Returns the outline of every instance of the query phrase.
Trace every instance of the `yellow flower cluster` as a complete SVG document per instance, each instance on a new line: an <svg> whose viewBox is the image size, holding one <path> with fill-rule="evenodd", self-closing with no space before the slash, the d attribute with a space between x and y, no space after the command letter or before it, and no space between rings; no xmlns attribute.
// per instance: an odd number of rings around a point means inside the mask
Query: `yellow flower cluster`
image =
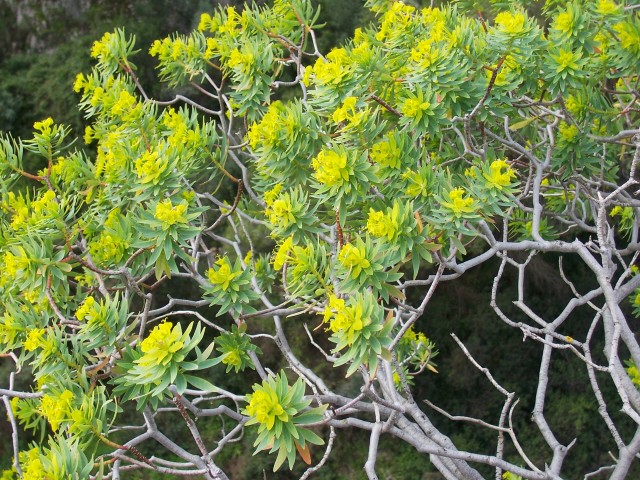
<svg viewBox="0 0 640 480"><path fill-rule="evenodd" d="M39 451L36 447L26 452L20 452L19 458L23 475L23 480L44 480L48 478L45 471L42 463L40 459Z"/></svg>
<svg viewBox="0 0 640 480"><path fill-rule="evenodd" d="M11 346L16 339L18 332L19 327L14 317L9 314L5 312L1 318L0 316L0 344L4 346Z"/></svg>
<svg viewBox="0 0 640 480"><path fill-rule="evenodd" d="M343 80L351 71L349 59L345 48L335 48L326 55L326 59L319 58L314 65L306 68L303 80L305 85L309 85L311 75L314 75L314 80L317 85L339 85Z"/></svg>
<svg viewBox="0 0 640 480"><path fill-rule="evenodd" d="M217 17L212 17L208 14L202 14L199 22L198 30L203 31L208 31L212 33L217 32L223 34L228 34L232 36L238 32L238 27L247 27L247 22L246 13L244 12L240 16L234 7L228 7L226 11L226 19L222 18L223 22Z"/></svg>
<svg viewBox="0 0 640 480"><path fill-rule="evenodd" d="M570 124L563 122L559 127L559 136L564 142L568 143L572 143L578 138L579 132L577 125Z"/></svg>
<svg viewBox="0 0 640 480"><path fill-rule="evenodd" d="M169 129L170 133L167 138L167 141L171 147L178 149L187 148L195 148L199 143L201 139L197 130L189 129L185 115L181 112L177 112L175 109L171 108L163 114L163 125Z"/></svg>
<svg viewBox="0 0 640 480"><path fill-rule="evenodd" d="M382 211L376 211L370 207L367 224L367 231L372 235L376 237L385 237L390 241L392 240L399 230L398 215L398 205L396 204L389 215Z"/></svg>
<svg viewBox="0 0 640 480"><path fill-rule="evenodd" d="M412 325L405 333L402 340L412 343L416 343L424 345L427 345L428 341L424 333L420 332L416 333Z"/></svg>
<svg viewBox="0 0 640 480"><path fill-rule="evenodd" d="M339 262L345 267L352 269L352 274L354 277L358 275L362 269L366 269L370 267L370 262L367 258L364 246L360 248L350 243L346 243L341 249L338 258Z"/></svg>
<svg viewBox="0 0 640 480"><path fill-rule="evenodd" d="M283 104L279 101L274 101L269 107L267 111L259 123L253 123L250 127L247 136L249 144L252 149L259 147L268 148L276 146L278 141L278 136L282 123L282 116Z"/></svg>
<svg viewBox="0 0 640 480"><path fill-rule="evenodd" d="M555 29L566 34L571 33L574 27L574 18L571 12L563 12L558 15L553 25Z"/></svg>
<svg viewBox="0 0 640 480"><path fill-rule="evenodd" d="M176 62L180 63L185 72L192 76L203 74L205 50L203 51L207 46L204 42L201 36L192 36L186 37L176 36L172 38L168 37L161 40L155 40L150 48L149 53L153 58L157 56L161 64Z"/></svg>
<svg viewBox="0 0 640 480"><path fill-rule="evenodd" d="M637 28L636 28L629 22L621 22L614 25L614 29L620 40L620 44L622 48L633 53L640 53L640 34Z"/></svg>
<svg viewBox="0 0 640 480"><path fill-rule="evenodd" d="M444 55L447 54L434 45L435 38L431 37L421 41L411 50L410 55L411 60L417 64L420 68L427 69L434 63Z"/></svg>
<svg viewBox="0 0 640 480"><path fill-rule="evenodd" d="M500 31L510 35L517 35L523 32L525 23L525 17L523 13L518 13L502 12L497 15L495 19L495 23Z"/></svg>
<svg viewBox="0 0 640 480"><path fill-rule="evenodd" d="M367 113L365 110L358 112L356 109L357 98L352 96L345 98L342 106L336 109L331 117L335 123L347 122L349 127L355 127L361 124L364 120Z"/></svg>
<svg viewBox="0 0 640 480"><path fill-rule="evenodd" d="M377 41L391 40L403 34L406 27L410 24L415 8L412 6L404 4L402 1L398 1L391 4L390 8L387 10L382 19L380 28L375 37Z"/></svg>
<svg viewBox="0 0 640 480"><path fill-rule="evenodd" d="M42 121L38 121L34 123L33 127L34 129L39 131L42 135L46 136L51 134L52 127L54 123L53 119L49 116L48 118Z"/></svg>
<svg viewBox="0 0 640 480"><path fill-rule="evenodd" d="M454 216L458 217L466 213L472 213L474 210L474 202L473 198L464 196L466 192L463 188L459 187L451 190L447 195L451 202L443 202L442 205L453 212Z"/></svg>
<svg viewBox="0 0 640 480"><path fill-rule="evenodd" d="M141 183L145 184L151 183L156 186L160 183L162 175L168 167L168 162L164 156L160 156L157 151L145 151L135 162L136 173Z"/></svg>
<svg viewBox="0 0 640 480"><path fill-rule="evenodd" d="M230 287L233 280L243 273L240 271L233 271L231 266L227 257L220 257L214 264L218 267L210 268L207 272L207 277L212 284L221 286L222 290L227 291Z"/></svg>
<svg viewBox="0 0 640 480"><path fill-rule="evenodd" d="M18 246L14 248L18 251L18 255L15 255L11 252L5 252L2 258L3 267L0 271L0 286L21 276L25 271L29 269L31 262L23 247Z"/></svg>
<svg viewBox="0 0 640 480"><path fill-rule="evenodd" d="M222 363L227 365L236 366L240 366L242 362L242 360L241 356L238 352L237 350L232 350L228 352L227 352L223 358L222 359Z"/></svg>
<svg viewBox="0 0 640 480"><path fill-rule="evenodd" d="M491 163L489 173L482 174L487 181L487 186L500 190L504 187L509 185L514 177L515 179L515 173L510 166L505 160L496 160Z"/></svg>
<svg viewBox="0 0 640 480"><path fill-rule="evenodd" d="M597 13L604 15L611 15L617 13L620 9L620 5L616 4L613 0L600 0L596 9Z"/></svg>
<svg viewBox="0 0 640 480"><path fill-rule="evenodd" d="M268 218L270 223L275 226L284 228L296 222L294 214L293 216L291 199L289 194L285 193L272 202L265 210L265 214Z"/></svg>
<svg viewBox="0 0 640 480"><path fill-rule="evenodd" d="M82 321L94 313L95 308L96 304L95 300L92 296L88 296L81 305L76 312L75 315L78 320Z"/></svg>
<svg viewBox="0 0 640 480"><path fill-rule="evenodd" d="M187 219L184 215L188 206L186 202L182 202L179 204L174 206L170 199L165 199L157 204L154 217L162 223L163 230L166 230L176 224L182 224L187 223Z"/></svg>
<svg viewBox="0 0 640 480"><path fill-rule="evenodd" d="M280 182L271 189L265 192L263 197L266 205L271 206L282 190L283 186Z"/></svg>
<svg viewBox="0 0 640 480"><path fill-rule="evenodd" d="M94 261L107 264L120 262L129 246L129 242L119 236L108 233L102 233L90 242L89 246L89 250Z"/></svg>
<svg viewBox="0 0 640 480"><path fill-rule="evenodd" d="M312 161L312 166L315 172L314 175L319 182L327 186L341 186L344 182L349 180L349 173L347 167L347 155L343 152L338 152L331 150L322 150Z"/></svg>
<svg viewBox="0 0 640 480"><path fill-rule="evenodd" d="M71 406L71 402L75 395L69 390L65 390L59 395L44 395L41 401L40 410L41 414L46 418L54 432L58 430L61 423L68 419Z"/></svg>
<svg viewBox="0 0 640 480"><path fill-rule="evenodd" d="M202 13L199 22L197 29L202 32L208 31L209 32L214 32L218 29L220 25L220 21L216 16L212 17L209 13Z"/></svg>
<svg viewBox="0 0 640 480"><path fill-rule="evenodd" d="M267 386L263 386L255 389L254 393L250 395L249 403L246 409L247 413L261 424L266 426L267 430L273 429L276 418L283 422L287 422L289 417L285 410L281 404L275 391Z"/></svg>
<svg viewBox="0 0 640 480"><path fill-rule="evenodd" d="M370 156L373 161L381 165L394 169L400 167L402 153L400 148L397 144L394 137L390 135L389 139L374 144L370 151Z"/></svg>
<svg viewBox="0 0 640 480"><path fill-rule="evenodd" d="M560 49L558 55L552 55L552 58L557 62L556 72L559 73L563 72L566 70L578 70L579 66L577 62L581 59L582 55L580 52L575 52L568 50Z"/></svg>
<svg viewBox="0 0 640 480"><path fill-rule="evenodd" d="M423 196L424 197L429 194L428 189L428 181L426 177L418 172L410 169L402 174L402 178L408 182L408 184L405 190L406 195L413 197Z"/></svg>
<svg viewBox="0 0 640 480"><path fill-rule="evenodd" d="M255 61L254 55L250 52L241 53L236 47L231 53L226 63L227 67L245 75L249 75L251 73L251 69Z"/></svg>
<svg viewBox="0 0 640 480"><path fill-rule="evenodd" d="M329 329L335 333L341 332L346 335L347 343L352 345L358 332L362 330L371 320L363 318L363 309L361 303L356 303L355 305L345 306L345 301L332 294L329 297L329 303L324 312L324 323L329 322Z"/></svg>
<svg viewBox="0 0 640 480"><path fill-rule="evenodd" d="M273 258L273 266L276 271L281 269L284 265L288 259L288 255L293 246L293 237L291 236L285 239L279 246L276 251Z"/></svg>
<svg viewBox="0 0 640 480"><path fill-rule="evenodd" d="M33 351L41 346L43 342L43 337L45 333L45 329L39 328L37 329L33 329L28 333L27 337L24 342L23 346L24 346L25 350L29 351Z"/></svg>
<svg viewBox="0 0 640 480"><path fill-rule="evenodd" d="M430 108L431 104L430 102L421 100L417 98L409 98L404 101L401 107L401 113L407 117L411 118L415 118L422 115L422 113Z"/></svg>
<svg viewBox="0 0 640 480"><path fill-rule="evenodd" d="M184 345L183 333L180 324L174 325L166 320L161 323L152 329L148 337L143 340L140 344L140 348L144 355L135 361L143 366L167 365L172 359L175 353L181 350Z"/></svg>
<svg viewBox="0 0 640 480"><path fill-rule="evenodd" d="M115 37L112 33L106 32L101 39L94 42L90 53L91 57L102 60L110 55L111 49L110 43Z"/></svg>
<svg viewBox="0 0 640 480"><path fill-rule="evenodd" d="M59 206L56 200L55 191L48 190L34 201L28 203L21 197L16 197L13 192L8 192L8 207L14 211L12 218L11 227L15 230L19 230L26 227L35 225L44 220L56 217L59 212Z"/></svg>
<svg viewBox="0 0 640 480"><path fill-rule="evenodd" d="M499 87L505 85L509 83L511 74L515 72L517 74L520 70L520 66L512 55L507 55L497 75L494 81L494 85ZM489 82L493 75L493 69L487 69L485 72L485 74ZM497 65L493 67L493 68L497 68Z"/></svg>
<svg viewBox="0 0 640 480"><path fill-rule="evenodd" d="M111 113L124 119L133 118L131 115L136 109L138 105L136 98L127 91L125 90L121 90L116 101L111 108Z"/></svg>

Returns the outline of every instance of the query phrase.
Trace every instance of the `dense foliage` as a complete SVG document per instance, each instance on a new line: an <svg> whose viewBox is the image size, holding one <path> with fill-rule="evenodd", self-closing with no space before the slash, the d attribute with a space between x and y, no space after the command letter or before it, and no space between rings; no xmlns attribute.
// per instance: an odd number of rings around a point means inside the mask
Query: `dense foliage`
<svg viewBox="0 0 640 480"><path fill-rule="evenodd" d="M375 479L381 434L396 437L425 455L446 478L482 478L484 465L493 467L497 478L559 479L574 442L559 439L545 412L552 358L571 351L588 375L589 385L616 454L596 472L624 479L640 449L639 348L623 304L630 298L639 313L635 176L640 155L639 104L640 22L636 8L611 1L547 2L545 28L516 2L497 3L494 20L473 17L473 2L424 10L399 2L372 0L366 3L378 20L371 26L357 30L345 46L322 53L316 38L318 12L307 0L276 1L269 7L227 8L203 14L195 32L158 39L149 48L162 81L177 92L169 102L152 99L137 76L135 39L118 28L92 44L93 70L78 74L73 87L88 121L82 148L73 142L69 128L48 118L35 123L32 139L0 138L0 351L14 359L16 372L30 366L34 381L31 392L9 387L0 391L14 431L14 472L25 478L118 478L124 470L149 469L161 474L228 478L217 459L247 432L254 438L255 454L273 453L274 470L304 461L304 479L327 463L339 428L369 432L366 474ZM504 399L494 419L452 416L412 388L422 377L435 374L436 345L415 327L439 286L492 259L499 263L488 301L502 322L540 345L541 353L532 418L547 448L546 458L532 460L513 422L518 393L505 389L460 341L466 360ZM531 308L527 278L535 255L551 253L581 261L593 277L591 289L582 294L558 264L560 274L573 298L554 316ZM434 416L467 422L495 431L495 444L480 451L466 450L433 425ZM167 414L184 423L197 450L164 434L156 419ZM498 292L510 268L516 281L514 312L499 301ZM19 452L18 423L46 437L46 443ZM289 344L292 334L305 334L315 354L302 357ZM202 425L210 418L223 424L216 439L201 435ZM592 308L587 330L575 321L577 311ZM142 454L149 443L162 446L162 453ZM326 364L341 368L345 381L327 371ZM604 343L594 352L597 335ZM624 417L608 413L622 408Z"/></svg>

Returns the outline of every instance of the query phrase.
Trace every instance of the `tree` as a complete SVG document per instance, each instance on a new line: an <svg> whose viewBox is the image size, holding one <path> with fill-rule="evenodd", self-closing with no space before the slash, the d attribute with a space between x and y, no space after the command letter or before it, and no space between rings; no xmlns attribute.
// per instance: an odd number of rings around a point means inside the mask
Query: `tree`
<svg viewBox="0 0 640 480"><path fill-rule="evenodd" d="M483 465L495 469L495 478L559 479L574 442L562 444L545 414L549 368L561 350L580 358L616 450L610 461L584 477L625 478L640 451L640 351L631 320L640 310L636 171L640 156L639 104L640 22L636 8L608 0L547 4L548 32L516 2L489 22L452 7L416 9L400 2L369 0L378 22L356 32L347 45L322 55L315 40L317 13L307 0L276 0L272 7L229 8L203 15L197 31L156 41L148 52L158 59L159 77L178 93L170 101L149 98L140 84L132 59L136 43L121 30L105 34L90 50L97 66L75 80L81 109L91 122L83 137L89 148L73 147L69 129L48 118L35 124L31 140L1 137L0 348L16 364L7 387L0 390L12 427L15 473L22 478L119 478L123 471L146 468L160 474L228 478L216 458L246 432L254 436L257 455L275 454L274 469L304 461L306 479L326 463L339 430L349 428L370 432L369 453L363 470L375 479L380 436L389 435L425 454L445 478L480 479ZM505 398L495 419L461 417L411 393L414 380L435 373L436 346L416 328L438 286L496 257L501 262L488 301L499 319L539 344L542 353L532 418L549 449L544 465L532 462L513 422L518 393L506 390L460 341L470 365ZM558 270L575 295L553 319L530 306L526 278L532 257L548 254L579 259L593 275L594 289L580 293L559 263ZM462 451L432 423L439 416L495 430L496 442L489 452ZM507 268L517 272L516 315L508 315L496 298ZM183 422L193 441L176 442L157 425L161 414ZM19 423L46 436L46 444L19 451ZM300 356L290 344L290 332L304 332L315 354ZM571 321L578 310L592 309L591 328L581 333ZM212 418L225 422L217 439L202 436L203 423ZM31 389L15 389L15 376L30 365L34 383ZM591 351L597 333L604 337L603 351ZM149 444L163 448L162 453L142 454ZM252 388L241 389L245 378L256 378ZM615 396L607 395L601 384L613 384Z"/></svg>

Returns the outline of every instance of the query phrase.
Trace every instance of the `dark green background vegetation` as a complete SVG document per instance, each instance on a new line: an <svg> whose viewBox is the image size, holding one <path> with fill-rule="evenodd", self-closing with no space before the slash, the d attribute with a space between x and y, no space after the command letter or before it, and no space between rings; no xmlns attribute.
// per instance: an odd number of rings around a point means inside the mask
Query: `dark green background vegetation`
<svg viewBox="0 0 640 480"><path fill-rule="evenodd" d="M167 98L169 94L156 80L152 59L145 53L152 41L175 31L186 33L197 25L200 12L211 9L216 2L200 0L173 1L169 0L0 0L0 130L18 137L30 137L33 122L51 116L58 122L71 125L79 136L84 130L83 119L75 106L78 99L71 88L77 73L91 69L90 46L105 32L121 26L136 36L141 53L135 58L142 83L153 98ZM533 407L541 347L530 340L524 341L519 332L503 324L489 308L491 282L498 265L485 264L457 281L442 284L418 328L437 344L440 353L436 360L440 374L426 374L416 381L416 398L426 397L452 414L476 417L495 423L504 401L481 373L473 368L449 335L454 331L481 364L489 368L498 382L521 398L513 417L524 448L538 466L551 455L530 418ZM608 461L594 456L595 446L608 442L615 447L599 416L584 366L568 351L554 354L547 407L549 423L563 443L579 437L567 459L567 478L576 478L576 472ZM571 292L557 275L557 257L534 260L529 273L528 302L542 317L552 317L564 306ZM401 442L383 436L378 465L379 478L415 480L437 478L427 458ZM313 477L321 480L366 478L362 468L367 457L368 439L366 432L340 431L329 464ZM294 473L271 474L272 458L266 455L248 457L254 438L247 434L241 443L230 445L217 460L233 479L274 478L298 478L303 469L299 463ZM318 34L324 51L349 37L355 27L371 19L359 1L319 0L327 27ZM450 422L435 412L429 413L439 427L450 435L459 448L491 454L495 447L495 432L467 424ZM300 325L302 318L286 320L292 343L305 359L314 354ZM168 416L158 418L163 431L189 448L190 438L185 427ZM517 313L511 303L514 298L515 271L510 271L502 283L499 304L517 319ZM0 469L9 467L12 456L8 424L0 423ZM587 291L586 274L566 258L564 266L580 291ZM199 425L205 437L217 438L223 425L217 417ZM605 397L611 402L610 415L621 416L612 385L603 383ZM341 383L344 371L324 366L320 374ZM585 332L592 318L586 307L581 318L571 318ZM0 362L0 385L6 386L10 364ZM235 391L249 391L257 376L246 375L246 385L233 385ZM146 479L159 478L147 472L124 474L123 478ZM224 386L226 378L221 368L217 378L209 379ZM275 355L270 345L261 344L265 356ZM317 462L323 450L316 447L312 456ZM22 434L23 442L38 441ZM175 282L165 288L182 288ZM640 478L637 469L630 478ZM318 319L307 319L314 327ZM628 439L632 429L622 434ZM493 474L485 467L487 478Z"/></svg>

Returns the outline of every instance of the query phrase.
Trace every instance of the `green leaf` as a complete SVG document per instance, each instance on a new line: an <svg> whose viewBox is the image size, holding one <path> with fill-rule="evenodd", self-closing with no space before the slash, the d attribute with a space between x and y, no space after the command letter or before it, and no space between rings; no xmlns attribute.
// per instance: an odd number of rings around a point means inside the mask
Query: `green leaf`
<svg viewBox="0 0 640 480"><path fill-rule="evenodd" d="M188 383L198 389L204 391L209 392L213 392L217 391L217 387L208 381L201 378L190 375L185 374L184 376Z"/></svg>

